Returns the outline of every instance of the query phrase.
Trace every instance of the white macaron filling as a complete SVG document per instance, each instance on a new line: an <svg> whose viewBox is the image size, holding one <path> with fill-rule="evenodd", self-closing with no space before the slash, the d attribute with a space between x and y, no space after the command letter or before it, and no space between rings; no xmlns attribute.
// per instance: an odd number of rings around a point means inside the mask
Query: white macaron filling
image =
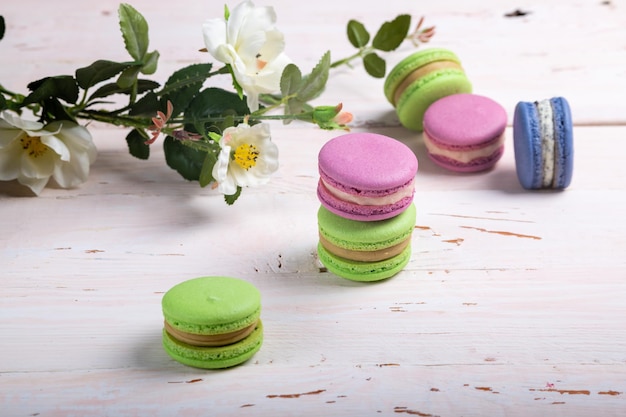
<svg viewBox="0 0 626 417"><path fill-rule="evenodd" d="M552 105L551 106L550 100L544 100L536 102L536 106L539 117L542 154L542 162L543 174L542 185L544 188L552 186L554 175L555 143L554 138L554 129Z"/></svg>

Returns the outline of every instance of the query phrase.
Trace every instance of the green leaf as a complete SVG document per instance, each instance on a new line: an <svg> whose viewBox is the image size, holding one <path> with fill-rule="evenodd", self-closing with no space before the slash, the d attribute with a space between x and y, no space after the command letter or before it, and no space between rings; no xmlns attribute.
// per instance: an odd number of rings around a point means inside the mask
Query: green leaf
<svg viewBox="0 0 626 417"><path fill-rule="evenodd" d="M67 120L76 121L74 117L67 112L67 108L55 97L51 97L40 101L42 110L41 112L40 119L42 122L47 123L56 120Z"/></svg>
<svg viewBox="0 0 626 417"><path fill-rule="evenodd" d="M5 96L0 95L0 111L8 108L8 106L5 98L3 97Z"/></svg>
<svg viewBox="0 0 626 417"><path fill-rule="evenodd" d="M129 112L129 115L134 116L142 115L150 117L156 116L156 112L159 110L164 110L161 105L156 94L153 92L148 92L135 103L132 106Z"/></svg>
<svg viewBox="0 0 626 417"><path fill-rule="evenodd" d="M386 63L384 59L383 59L375 53L370 53L363 58L363 61L366 72L370 75L376 78L384 78L386 71Z"/></svg>
<svg viewBox="0 0 626 417"><path fill-rule="evenodd" d="M297 97L300 101L305 102L309 101L319 96L323 92L328 79L330 66L330 53L328 50L322 57L318 63L313 69L311 73L303 79L303 83L297 93Z"/></svg>
<svg viewBox="0 0 626 417"><path fill-rule="evenodd" d="M141 73L148 75L156 73L158 61L160 55L158 51L155 50L145 55L144 59L144 63L141 68Z"/></svg>
<svg viewBox="0 0 626 417"><path fill-rule="evenodd" d="M210 130L211 126L215 126L221 131L223 126L216 123L210 123L203 120L209 117L215 117L224 116L229 114L244 115L251 114L246 101L241 99L237 94L218 88L212 87L203 90L199 92L189 105L185 113L185 122L193 125L197 133L204 135Z"/></svg>
<svg viewBox="0 0 626 417"><path fill-rule="evenodd" d="M121 3L118 10L120 28L122 33L126 49L130 55L137 61L142 62L147 51L149 42L148 25L143 16L134 8L130 4Z"/></svg>
<svg viewBox="0 0 626 417"><path fill-rule="evenodd" d="M120 88L117 83L109 83L104 85L99 88L90 96L89 100L106 97L115 94L131 94L131 88ZM137 87L137 93L141 94L147 91L151 91L157 89L161 85L155 81L144 79L139 79Z"/></svg>
<svg viewBox="0 0 626 417"><path fill-rule="evenodd" d="M4 16L0 15L0 41L4 36L6 28Z"/></svg>
<svg viewBox="0 0 626 417"><path fill-rule="evenodd" d="M383 51L392 51L399 47L407 36L410 27L411 19L410 15L398 15L393 21L384 23L377 32L373 40L372 44L374 48Z"/></svg>
<svg viewBox="0 0 626 417"><path fill-rule="evenodd" d="M133 156L139 159L146 160L149 158L150 152L150 147L145 143L147 139L139 130L133 128L126 137L126 141L129 149L129 153Z"/></svg>
<svg viewBox="0 0 626 417"><path fill-rule="evenodd" d="M284 69L281 76L280 83L280 90L283 97L286 97L296 93L300 88L302 84L302 76L301 72L298 67L294 64L289 63Z"/></svg>
<svg viewBox="0 0 626 417"><path fill-rule="evenodd" d="M234 204L241 194L242 190L242 187L238 186L237 187L237 191L232 195L224 195L225 202L229 205L230 205Z"/></svg>
<svg viewBox="0 0 626 417"><path fill-rule="evenodd" d="M23 100L23 105L27 105L35 103L40 103L49 98L58 98L72 104L75 104L78 98L78 86L75 79L70 76L56 76L52 77L48 77L29 83L27 87L33 92Z"/></svg>
<svg viewBox="0 0 626 417"><path fill-rule="evenodd" d="M131 66L122 71L120 75L117 80L117 83L120 88L128 88L132 87L137 80L138 75L141 67L137 66Z"/></svg>
<svg viewBox="0 0 626 417"><path fill-rule="evenodd" d="M201 170L199 178L199 183L202 188L214 181L214 179L212 175L212 171L214 166L217 161L217 157L212 153L206 153L206 154Z"/></svg>
<svg viewBox="0 0 626 417"><path fill-rule="evenodd" d="M198 93L211 70L213 64L207 63L201 64L194 64L183 68L173 73L166 82L161 92L164 102L171 101L174 109L173 116L180 114L186 109L188 105Z"/></svg>
<svg viewBox="0 0 626 417"><path fill-rule="evenodd" d="M87 89L101 82L111 78L131 65L128 63L121 63L104 60L97 60L90 65L76 70L76 79L80 88Z"/></svg>
<svg viewBox="0 0 626 417"><path fill-rule="evenodd" d="M179 140L175 139L168 135L164 141L164 150L166 162L169 167L175 170L184 178L190 181L198 181L200 176L206 155L206 153L192 148L183 144Z"/></svg>
<svg viewBox="0 0 626 417"><path fill-rule="evenodd" d="M350 20L347 25L347 35L350 42L354 47L359 48L363 47L367 45L370 39L370 35L363 24L355 20Z"/></svg>

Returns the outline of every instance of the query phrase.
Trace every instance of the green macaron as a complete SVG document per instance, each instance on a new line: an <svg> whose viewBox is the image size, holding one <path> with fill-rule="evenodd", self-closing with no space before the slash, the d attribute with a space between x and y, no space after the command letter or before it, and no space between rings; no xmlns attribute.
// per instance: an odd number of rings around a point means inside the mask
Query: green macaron
<svg viewBox="0 0 626 417"><path fill-rule="evenodd" d="M402 125L411 130L422 131L423 116L429 106L439 99L449 95L461 93L472 93L472 87L462 67L459 58L452 52L446 49L438 48L432 48L417 52L400 61L390 72L385 81L384 92L387 99L395 108L399 119Z"/></svg>
<svg viewBox="0 0 626 417"><path fill-rule="evenodd" d="M369 222L365 222L349 219L336 215L322 206L318 212L319 241L318 248L318 256L323 265L334 274L347 279L357 281L376 281L390 278L402 270L410 260L411 252L411 236L415 226L416 212L415 206L411 204L407 209L398 215L388 219Z"/></svg>
<svg viewBox="0 0 626 417"><path fill-rule="evenodd" d="M163 332L163 347L169 356L177 361L190 366L209 369L225 368L240 364L248 360L260 349L263 339L263 328L260 320L261 304L260 291L249 282L235 278L219 276L212 276L192 279L178 284L165 293L162 300L162 309L165 321Z"/></svg>

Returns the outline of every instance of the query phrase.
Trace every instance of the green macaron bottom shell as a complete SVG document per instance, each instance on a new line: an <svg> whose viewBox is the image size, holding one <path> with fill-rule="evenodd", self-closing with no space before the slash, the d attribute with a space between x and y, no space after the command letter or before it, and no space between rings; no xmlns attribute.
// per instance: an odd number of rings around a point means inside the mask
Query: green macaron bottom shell
<svg viewBox="0 0 626 417"><path fill-rule="evenodd" d="M164 350L171 358L185 365L198 368L207 369L220 369L232 367L243 363L250 359L254 354L260 350L263 340L263 327L261 321L259 320L255 329L251 334L244 339L235 343L229 345L217 347L202 347L190 345L175 339L164 329L162 340Z"/></svg>
<svg viewBox="0 0 626 417"><path fill-rule="evenodd" d="M472 86L464 71L456 69L443 69L434 72L412 83L404 90L396 104L396 110L400 123L408 129L416 131L422 131L424 114L431 104L440 99L449 95L472 92Z"/></svg>
<svg viewBox="0 0 626 417"><path fill-rule="evenodd" d="M329 252L319 243L317 249L319 260L330 272L338 276L349 280L363 282L369 282L378 281L390 278L400 272L409 262L411 255L411 246L410 244L398 255L394 257L380 261L368 262L355 261L339 257Z"/></svg>

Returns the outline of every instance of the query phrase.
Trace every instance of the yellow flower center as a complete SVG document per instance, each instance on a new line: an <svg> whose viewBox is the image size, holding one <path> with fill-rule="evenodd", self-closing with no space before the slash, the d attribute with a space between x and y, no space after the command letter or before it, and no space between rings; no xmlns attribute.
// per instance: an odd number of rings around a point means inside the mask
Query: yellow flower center
<svg viewBox="0 0 626 417"><path fill-rule="evenodd" d="M25 152L27 152L30 157L36 158L43 155L48 150L48 146L43 143L39 137L32 137L25 135L20 139L20 141Z"/></svg>
<svg viewBox="0 0 626 417"><path fill-rule="evenodd" d="M236 163L243 168L247 170L255 166L259 153L258 148L251 144L242 144L235 149L233 158Z"/></svg>

